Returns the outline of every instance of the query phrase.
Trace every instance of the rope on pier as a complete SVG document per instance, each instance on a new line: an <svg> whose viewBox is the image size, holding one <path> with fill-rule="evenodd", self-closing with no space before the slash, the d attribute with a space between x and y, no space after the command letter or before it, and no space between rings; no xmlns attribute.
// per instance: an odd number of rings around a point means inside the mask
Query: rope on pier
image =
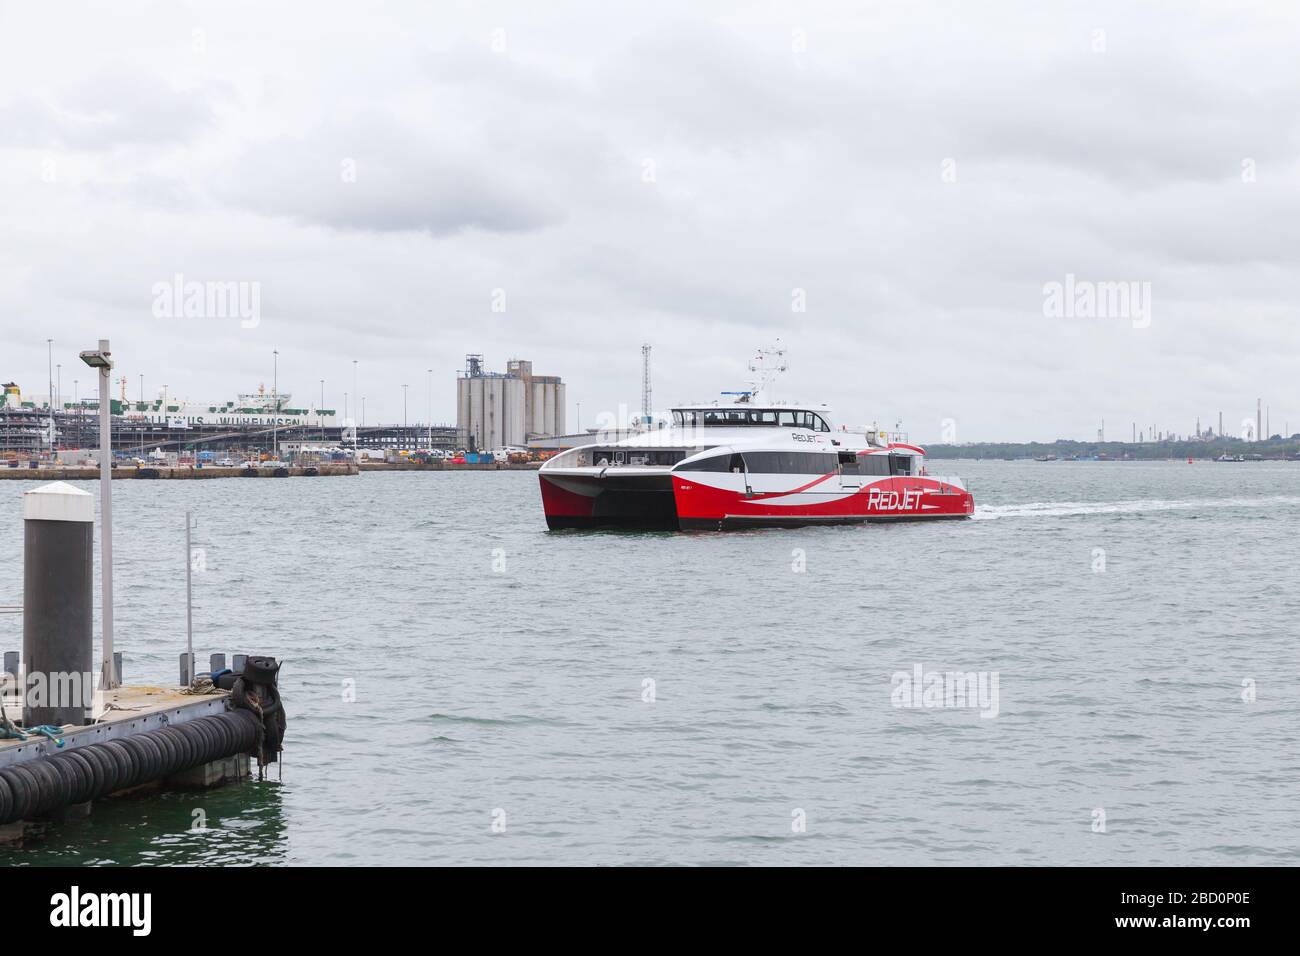
<svg viewBox="0 0 1300 956"><path fill-rule="evenodd" d="M258 720L254 753L258 757L259 779L263 779L266 764L278 761L287 722L281 699L277 688L278 674L281 664L272 657L251 656L246 659L243 671L232 687L230 699L232 707L253 714Z"/></svg>

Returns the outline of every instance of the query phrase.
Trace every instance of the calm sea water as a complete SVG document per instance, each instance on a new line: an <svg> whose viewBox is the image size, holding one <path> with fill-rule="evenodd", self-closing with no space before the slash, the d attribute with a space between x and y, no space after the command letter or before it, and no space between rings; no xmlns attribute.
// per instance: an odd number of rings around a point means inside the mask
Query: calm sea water
<svg viewBox="0 0 1300 956"><path fill-rule="evenodd" d="M195 578L196 651L268 653L283 658L282 686L290 719L282 781L110 801L25 850L0 852L3 863L590 864L1240 864L1300 862L1300 751L1296 572L1300 549L1300 464L935 462L933 471L966 475L976 495L978 514L968 522L707 534L546 532L534 473L395 473L324 479L121 482L115 485L117 636L129 683L174 681L184 641L184 509L194 510L208 570ZM922 669L998 674L998 716L968 707L894 707L895 673ZM0 482L0 604L21 600L21 483ZM20 617L0 615L0 646L21 646ZM208 830L190 832L194 809L206 812Z"/></svg>

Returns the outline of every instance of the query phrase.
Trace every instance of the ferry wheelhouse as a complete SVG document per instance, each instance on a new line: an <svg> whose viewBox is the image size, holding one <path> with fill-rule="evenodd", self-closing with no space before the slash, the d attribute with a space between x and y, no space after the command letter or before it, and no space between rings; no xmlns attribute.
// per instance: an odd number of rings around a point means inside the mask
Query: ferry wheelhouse
<svg viewBox="0 0 1300 956"><path fill-rule="evenodd" d="M881 521L965 518L974 512L973 498L960 478L929 475L922 447L908 443L901 434L838 426L825 405L789 405L760 401L758 392L748 392L729 402L674 407L671 426L570 449L548 460L538 473L545 515L550 529L614 527L677 530L710 530Z"/></svg>

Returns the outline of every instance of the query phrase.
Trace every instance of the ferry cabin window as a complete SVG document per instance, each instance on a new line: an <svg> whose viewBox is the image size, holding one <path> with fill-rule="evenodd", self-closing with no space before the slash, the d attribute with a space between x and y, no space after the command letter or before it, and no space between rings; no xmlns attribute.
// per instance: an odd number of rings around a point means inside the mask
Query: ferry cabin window
<svg viewBox="0 0 1300 956"><path fill-rule="evenodd" d="M895 456L867 454L859 456L858 474L875 477L891 475L890 458Z"/></svg>
<svg viewBox="0 0 1300 956"><path fill-rule="evenodd" d="M890 461L891 473L895 475L911 475L911 456L891 454L888 456Z"/></svg>
<svg viewBox="0 0 1300 956"><path fill-rule="evenodd" d="M835 471L837 467L837 456L830 453L798 452L777 452L751 452L744 455L750 474L781 474L824 475Z"/></svg>
<svg viewBox="0 0 1300 956"><path fill-rule="evenodd" d="M675 471L680 472L728 472L732 456L728 454L720 454L689 462L678 465Z"/></svg>
<svg viewBox="0 0 1300 956"><path fill-rule="evenodd" d="M648 466L672 466L687 456L684 450L675 449L597 449L593 452L592 463L599 464L603 461L609 464L622 464Z"/></svg>
<svg viewBox="0 0 1300 956"><path fill-rule="evenodd" d="M700 425L700 413L695 410L674 410L673 415L674 426L683 427L694 427Z"/></svg>
<svg viewBox="0 0 1300 956"><path fill-rule="evenodd" d="M816 431L830 432L829 425L817 414L801 410L781 410L778 414L778 425L786 427L801 427Z"/></svg>

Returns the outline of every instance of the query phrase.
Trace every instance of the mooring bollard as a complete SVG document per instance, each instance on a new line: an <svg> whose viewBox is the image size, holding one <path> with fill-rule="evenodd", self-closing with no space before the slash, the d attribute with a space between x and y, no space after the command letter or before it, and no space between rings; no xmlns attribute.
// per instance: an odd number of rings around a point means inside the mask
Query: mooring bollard
<svg viewBox="0 0 1300 956"><path fill-rule="evenodd" d="M122 681L123 659L122 652L113 652L114 685L120 686Z"/></svg>
<svg viewBox="0 0 1300 956"><path fill-rule="evenodd" d="M223 653L214 653L210 655L210 673L215 674L220 670L224 670L226 666L226 655Z"/></svg>
<svg viewBox="0 0 1300 956"><path fill-rule="evenodd" d="M183 687L189 687L193 682L194 672L193 665L194 663L193 656L187 652L181 652L179 656L179 684Z"/></svg>
<svg viewBox="0 0 1300 956"><path fill-rule="evenodd" d="M23 658L25 665L23 716L25 726L82 724L91 723L94 686L92 621L93 609L93 496L61 481L24 493L24 571Z"/></svg>
<svg viewBox="0 0 1300 956"><path fill-rule="evenodd" d="M236 674L242 674L244 671L247 654L232 654L232 672Z"/></svg>
<svg viewBox="0 0 1300 956"><path fill-rule="evenodd" d="M20 656L18 651L5 651L3 657L3 666L4 672L10 675L16 680L19 675L19 670Z"/></svg>

